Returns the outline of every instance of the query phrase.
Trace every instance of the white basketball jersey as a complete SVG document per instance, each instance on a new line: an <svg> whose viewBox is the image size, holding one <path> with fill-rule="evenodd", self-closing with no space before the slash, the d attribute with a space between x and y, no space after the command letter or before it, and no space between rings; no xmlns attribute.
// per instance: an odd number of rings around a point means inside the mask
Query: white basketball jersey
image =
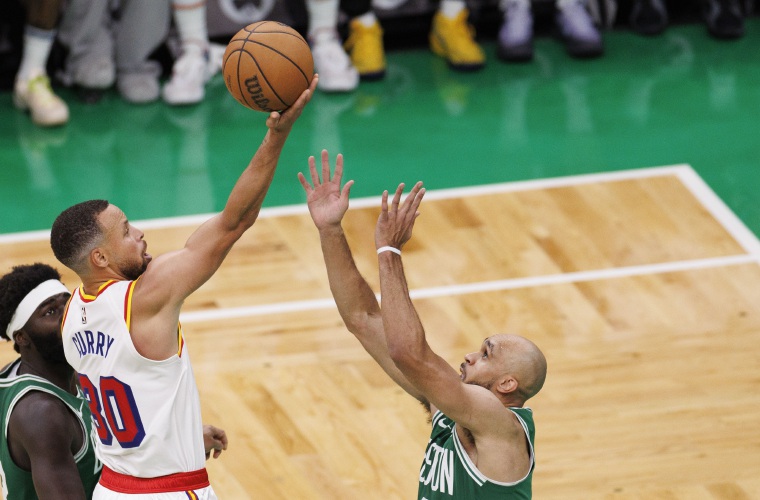
<svg viewBox="0 0 760 500"><path fill-rule="evenodd" d="M198 392L181 329L178 324L179 353L163 361L150 360L140 355L133 345L129 329L134 281L112 281L102 285L96 296L86 295L81 286L73 294L62 321L62 335L66 359L78 373L82 389L89 401L98 435L96 451L101 461L115 472L136 477L149 478L202 469L205 465L201 411Z"/></svg>

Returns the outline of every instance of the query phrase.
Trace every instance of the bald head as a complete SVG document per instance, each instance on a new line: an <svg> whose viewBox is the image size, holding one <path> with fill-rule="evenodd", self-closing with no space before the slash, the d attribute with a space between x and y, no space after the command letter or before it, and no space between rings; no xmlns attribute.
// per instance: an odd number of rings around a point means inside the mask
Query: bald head
<svg viewBox="0 0 760 500"><path fill-rule="evenodd" d="M539 392L543 385L546 377L547 369L546 359L540 349L531 341L518 335L498 334L487 339L492 345L494 357L503 363L504 373L513 377L517 380L518 384L517 392L523 401L527 400Z"/></svg>

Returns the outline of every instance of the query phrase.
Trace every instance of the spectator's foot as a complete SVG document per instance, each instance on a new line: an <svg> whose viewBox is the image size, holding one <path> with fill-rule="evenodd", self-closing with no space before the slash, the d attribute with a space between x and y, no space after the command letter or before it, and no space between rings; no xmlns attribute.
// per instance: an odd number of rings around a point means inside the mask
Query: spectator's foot
<svg viewBox="0 0 760 500"><path fill-rule="evenodd" d="M170 80L165 84L162 90L162 96L164 101L171 105L183 105L194 104L202 101L205 95L205 85L210 76L210 70L212 66L209 62L209 50L186 50L174 63Z"/></svg>
<svg viewBox="0 0 760 500"><path fill-rule="evenodd" d="M382 79L385 75L386 69L386 64L383 41L383 32L377 20L373 25L368 27L358 19L353 19L349 24L349 35L344 45L349 54L352 63L362 80L371 81Z"/></svg>
<svg viewBox="0 0 760 500"><path fill-rule="evenodd" d="M632 29L639 34L651 36L660 34L666 29L668 22L668 14L663 0L635 0L632 6L629 21Z"/></svg>
<svg viewBox="0 0 760 500"><path fill-rule="evenodd" d="M507 0L504 21L499 32L497 54L500 59L513 62L528 61L533 58L533 18L529 1Z"/></svg>
<svg viewBox="0 0 760 500"><path fill-rule="evenodd" d="M739 38L744 35L744 19L741 8L737 0L705 0L703 7L703 15L709 32L713 37L726 39Z"/></svg>
<svg viewBox="0 0 760 500"><path fill-rule="evenodd" d="M29 79L17 80L15 84L13 98L15 106L22 110L29 110L32 122L39 126L48 127L65 124L69 118L69 109L65 102L52 92L48 76L41 72L30 74Z"/></svg>
<svg viewBox="0 0 760 500"><path fill-rule="evenodd" d="M73 82L75 85L89 89L105 89L110 87L114 84L115 78L115 68L112 58L105 56L99 56L83 61L76 67L73 77Z"/></svg>
<svg viewBox="0 0 760 500"><path fill-rule="evenodd" d="M123 99L134 104L143 104L153 102L159 98L160 90L158 75L154 72L138 72L134 73L119 73L117 80L117 87Z"/></svg>
<svg viewBox="0 0 760 500"><path fill-rule="evenodd" d="M337 32L331 31L329 32L322 32L310 37L311 48L315 69L319 76L318 89L327 92L344 92L351 91L357 88L359 81L359 75L356 68L352 65L348 55L343 48L339 40Z"/></svg>
<svg viewBox="0 0 760 500"><path fill-rule="evenodd" d="M558 5L556 13L556 24L562 40L569 55L579 58L588 58L597 57L603 54L603 44L601 35L592 18L583 0L569 0Z"/></svg>
<svg viewBox="0 0 760 500"><path fill-rule="evenodd" d="M435 15L433 19L432 28L429 38L431 50L436 54L444 58L452 69L460 71L474 71L483 68L485 64L485 55L482 49L475 41L475 29L467 22L468 16L468 9L463 9L455 18L448 18L439 11Z"/></svg>

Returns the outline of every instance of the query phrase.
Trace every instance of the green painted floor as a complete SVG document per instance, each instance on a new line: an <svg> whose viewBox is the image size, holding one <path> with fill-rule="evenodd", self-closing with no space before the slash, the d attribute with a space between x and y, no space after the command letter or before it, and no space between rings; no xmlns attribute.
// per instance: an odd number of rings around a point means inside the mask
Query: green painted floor
<svg viewBox="0 0 760 500"><path fill-rule="evenodd" d="M356 180L353 196L372 196L403 181L423 180L432 189L686 163L690 164L755 233L760 235L760 209L755 202L760 186L760 18L749 19L745 38L727 43L709 38L702 24L671 27L660 37L644 38L621 29L605 34L606 56L588 62L569 59L558 41L544 36L537 40L535 61L512 66L496 61L494 43L485 43L490 63L484 71L472 74L456 74L424 49L390 52L388 77L383 82L363 84L355 93L340 95L317 94L290 137L265 206L293 204L304 201L295 173L306 168L306 158L324 148L345 154L348 176ZM0 93L0 233L47 229L61 210L83 199L105 198L121 207L134 220L220 211L233 184L263 136L265 115L245 109L230 97L219 75L208 86L207 100L194 107L174 108L158 103L142 106L128 105L111 92L97 105L80 104L68 90L61 93L71 104L71 122L57 130L40 130L12 107L10 92Z"/></svg>

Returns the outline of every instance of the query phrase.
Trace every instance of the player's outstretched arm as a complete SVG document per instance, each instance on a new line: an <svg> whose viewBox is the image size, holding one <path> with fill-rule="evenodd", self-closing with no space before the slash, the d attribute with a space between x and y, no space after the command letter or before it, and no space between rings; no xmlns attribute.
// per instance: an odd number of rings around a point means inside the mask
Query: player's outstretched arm
<svg viewBox="0 0 760 500"><path fill-rule="evenodd" d="M306 193L309 212L319 232L322 249L331 291L341 316L349 331L353 333L365 349L395 382L415 398L424 402L421 395L404 377L394 364L389 356L378 303L375 294L357 268L343 230L341 223L349 204L349 194L353 181L347 181L341 190L341 184L343 173L343 157L339 154L336 159L334 174L331 176L328 151L323 150L321 154L321 180L317 169L315 157L308 158L311 184L301 172L297 175Z"/></svg>
<svg viewBox="0 0 760 500"><path fill-rule="evenodd" d="M445 414L465 427L475 431L485 430L495 422L500 422L489 417L496 412L503 412L503 405L485 388L475 385L464 384L459 375L448 363L431 349L426 339L425 331L410 297L400 254L389 250L378 253L382 303L382 319L390 357L407 380L429 401L432 408L442 410ZM376 246L379 250L388 247L400 250L411 237L414 224L419 214L418 210L425 191L418 181L402 204L401 200L404 184L399 185L390 204L387 191L383 193L381 211L375 232Z"/></svg>
<svg viewBox="0 0 760 500"><path fill-rule="evenodd" d="M36 495L41 500L85 500L86 496L71 448L80 449L84 439L90 439L83 435L81 425L75 421L73 415L63 402L54 397L39 391L33 391L21 399L12 412L8 426L9 447L14 460L21 468L31 469ZM40 415L45 415L41 420Z"/></svg>
<svg viewBox="0 0 760 500"><path fill-rule="evenodd" d="M223 211L200 226L188 239L183 249L162 255L154 260L137 285L133 310L133 315L151 320L158 312L166 310L169 323L178 313L183 300L209 279L217 270L233 245L256 220L272 181L281 152L292 127L313 95L318 79L316 74L310 86L306 89L292 107L282 113L272 112L266 122L268 130L260 146L233 188Z"/></svg>

